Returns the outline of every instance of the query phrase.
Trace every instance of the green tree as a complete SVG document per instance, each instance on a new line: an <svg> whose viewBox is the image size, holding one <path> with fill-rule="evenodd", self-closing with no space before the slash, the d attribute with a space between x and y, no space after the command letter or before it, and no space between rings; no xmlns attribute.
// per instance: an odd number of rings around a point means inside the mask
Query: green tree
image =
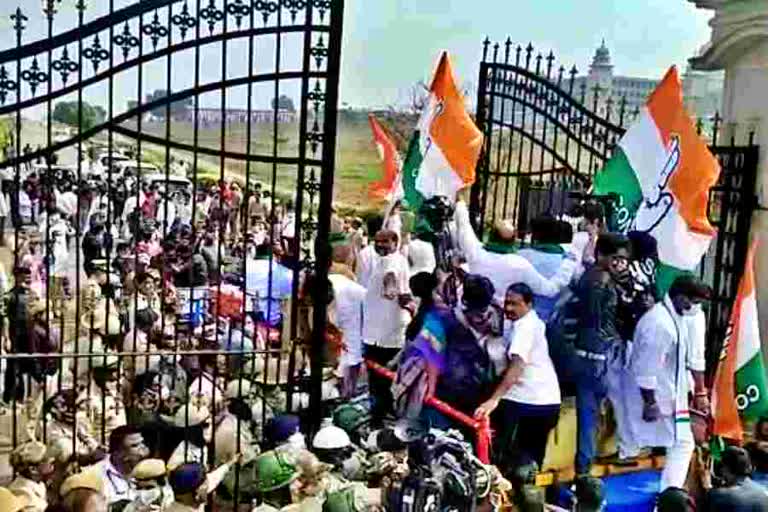
<svg viewBox="0 0 768 512"><path fill-rule="evenodd" d="M193 104L194 98L191 97L180 100L171 103L170 108L171 117L176 117L185 113ZM158 89L149 94L146 95L145 103L160 100L168 95L167 91L163 89ZM166 105L164 102L163 105L152 110L153 115L160 118L165 118L166 112Z"/></svg>
<svg viewBox="0 0 768 512"><path fill-rule="evenodd" d="M52 119L61 123L73 126L77 126L78 122L79 108L79 104L76 100L75 101L61 102L56 104L52 115ZM95 106L84 102L82 105L82 119L81 130L87 130L104 122L106 118L106 111L100 106Z"/></svg>
<svg viewBox="0 0 768 512"><path fill-rule="evenodd" d="M272 110L279 109L286 110L290 112L295 112L295 107L292 99L285 95L280 95L278 99L273 99L271 103Z"/></svg>

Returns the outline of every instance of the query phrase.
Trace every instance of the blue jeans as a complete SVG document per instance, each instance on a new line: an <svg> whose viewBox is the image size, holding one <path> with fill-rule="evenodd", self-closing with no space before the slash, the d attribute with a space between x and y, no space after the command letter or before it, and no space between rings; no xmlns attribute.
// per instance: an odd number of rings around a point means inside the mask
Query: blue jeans
<svg viewBox="0 0 768 512"><path fill-rule="evenodd" d="M607 395L607 361L593 361L579 357L579 367L576 378L577 435L577 447L575 461L575 471L577 475L589 473L591 465L596 453L596 441L599 425L601 404Z"/></svg>

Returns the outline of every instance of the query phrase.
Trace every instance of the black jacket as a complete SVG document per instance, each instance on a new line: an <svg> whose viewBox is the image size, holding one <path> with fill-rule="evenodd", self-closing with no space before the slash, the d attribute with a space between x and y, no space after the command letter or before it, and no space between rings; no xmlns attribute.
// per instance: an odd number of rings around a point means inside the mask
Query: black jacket
<svg viewBox="0 0 768 512"><path fill-rule="evenodd" d="M747 478L732 486L712 489L707 496L704 511L709 512L768 512L768 490L755 482L749 478Z"/></svg>

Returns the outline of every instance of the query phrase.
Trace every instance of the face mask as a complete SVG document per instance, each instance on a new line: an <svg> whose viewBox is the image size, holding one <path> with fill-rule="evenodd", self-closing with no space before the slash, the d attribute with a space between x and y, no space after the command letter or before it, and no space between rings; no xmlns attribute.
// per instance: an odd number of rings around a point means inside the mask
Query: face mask
<svg viewBox="0 0 768 512"><path fill-rule="evenodd" d="M290 446L295 449L303 450L306 449L306 442L304 436L300 432L296 432L288 438L287 443Z"/></svg>
<svg viewBox="0 0 768 512"><path fill-rule="evenodd" d="M348 479L351 480L359 478L363 472L363 469L361 461L357 456L351 456L343 461L341 471L343 476Z"/></svg>
<svg viewBox="0 0 768 512"><path fill-rule="evenodd" d="M688 317L696 317L702 310L701 304L695 304L690 307L690 308L683 312L683 316Z"/></svg>
<svg viewBox="0 0 768 512"><path fill-rule="evenodd" d="M162 490L159 488L154 488L150 489L140 489L136 491L136 496L137 502L143 505L159 504L162 500Z"/></svg>

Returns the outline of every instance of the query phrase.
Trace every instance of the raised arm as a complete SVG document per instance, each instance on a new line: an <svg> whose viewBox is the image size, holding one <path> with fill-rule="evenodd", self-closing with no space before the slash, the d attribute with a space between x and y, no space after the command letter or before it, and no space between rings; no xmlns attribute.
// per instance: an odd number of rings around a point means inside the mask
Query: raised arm
<svg viewBox="0 0 768 512"><path fill-rule="evenodd" d="M456 242L462 252L470 265L482 255L485 251L481 242L477 237L471 225L469 215L468 208L465 202L460 200L455 204Z"/></svg>

